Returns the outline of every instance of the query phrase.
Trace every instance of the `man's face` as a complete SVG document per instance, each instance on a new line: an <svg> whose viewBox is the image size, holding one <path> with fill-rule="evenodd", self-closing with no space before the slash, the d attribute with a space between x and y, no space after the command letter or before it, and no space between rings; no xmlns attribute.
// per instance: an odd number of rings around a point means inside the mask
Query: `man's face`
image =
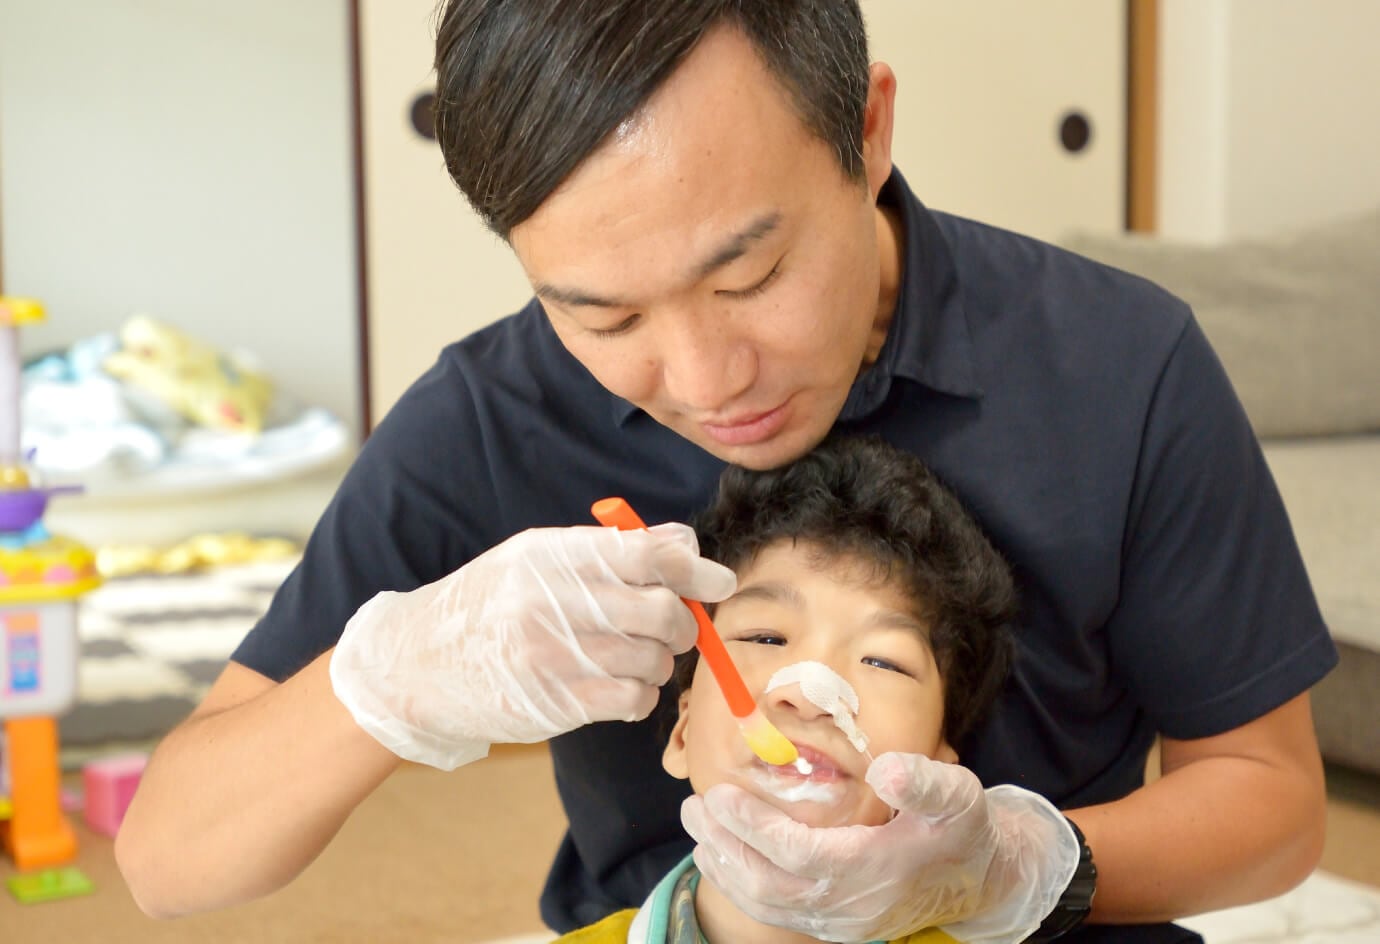
<svg viewBox="0 0 1380 944"><path fill-rule="evenodd" d="M561 342L607 389L723 460L754 468L775 467L803 454L826 436L861 368L876 356L894 305L897 261L893 232L874 203L890 169L890 119L894 80L885 66L874 66L865 135L866 182L848 179L827 144L808 133L784 92L739 31L721 27L710 32L653 98L575 171L510 238Z"/></svg>
<svg viewBox="0 0 1380 944"><path fill-rule="evenodd" d="M881 825L893 814L864 781L869 762L827 713L805 697L799 684L787 684L764 694L769 679L781 668L807 660L822 663L843 678L858 695L857 727L868 739L867 750L875 757L887 751L918 753L951 763L958 759L943 737L943 687L927 638L927 628L912 600L891 582L881 581L866 566L850 558L825 558L812 546L782 542L767 547L739 576L738 593L718 606L713 621L760 709L814 767L807 777L791 767L770 767L752 753L704 661L698 663L691 688L680 697L680 714L662 759L671 775L689 779L697 795L724 781L745 788L799 821L813 826Z"/></svg>

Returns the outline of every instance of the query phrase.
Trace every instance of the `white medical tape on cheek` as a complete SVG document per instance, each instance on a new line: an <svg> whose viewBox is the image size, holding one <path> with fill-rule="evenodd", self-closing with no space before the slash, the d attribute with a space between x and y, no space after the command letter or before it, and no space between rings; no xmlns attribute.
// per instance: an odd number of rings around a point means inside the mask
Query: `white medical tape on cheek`
<svg viewBox="0 0 1380 944"><path fill-rule="evenodd" d="M828 713L856 750L865 753L868 741L866 735L856 726L856 716L861 705L857 693L845 679L829 667L816 661L803 661L783 667L770 678L764 691L768 693L785 685L798 684L803 695L819 709Z"/></svg>

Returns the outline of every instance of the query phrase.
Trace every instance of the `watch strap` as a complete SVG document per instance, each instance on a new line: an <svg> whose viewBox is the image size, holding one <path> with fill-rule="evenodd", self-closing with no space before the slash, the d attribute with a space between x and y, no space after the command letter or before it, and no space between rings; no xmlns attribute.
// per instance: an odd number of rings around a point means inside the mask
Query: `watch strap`
<svg viewBox="0 0 1380 944"><path fill-rule="evenodd" d="M1081 830L1073 821L1065 817L1079 843L1080 857L1072 879L1051 912L1032 935L1026 939L1027 944L1041 944L1056 940L1083 923L1090 912L1096 888L1097 870L1092 858L1092 853Z"/></svg>

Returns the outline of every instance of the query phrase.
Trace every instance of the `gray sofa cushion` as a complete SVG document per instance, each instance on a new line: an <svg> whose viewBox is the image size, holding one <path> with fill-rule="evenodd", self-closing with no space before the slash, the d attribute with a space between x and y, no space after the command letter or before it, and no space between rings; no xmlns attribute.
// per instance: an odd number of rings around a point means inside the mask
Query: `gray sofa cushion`
<svg viewBox="0 0 1380 944"><path fill-rule="evenodd" d="M1338 641L1339 663L1335 670L1317 684L1311 693L1312 712L1320 748L1326 760L1380 776L1380 720L1377 716L1376 688L1380 683L1380 652Z"/></svg>
<svg viewBox="0 0 1380 944"><path fill-rule="evenodd" d="M1380 209L1363 216L1271 239L1206 246L1177 244L1142 235L1074 236L1064 241L1065 247L1154 281L1188 302L1227 369L1260 438L1335 434L1380 430L1380 214Z"/></svg>
<svg viewBox="0 0 1380 944"><path fill-rule="evenodd" d="M1380 435L1323 439L1265 442L1264 452L1284 500L1320 606L1335 639L1380 653L1380 525Z"/></svg>

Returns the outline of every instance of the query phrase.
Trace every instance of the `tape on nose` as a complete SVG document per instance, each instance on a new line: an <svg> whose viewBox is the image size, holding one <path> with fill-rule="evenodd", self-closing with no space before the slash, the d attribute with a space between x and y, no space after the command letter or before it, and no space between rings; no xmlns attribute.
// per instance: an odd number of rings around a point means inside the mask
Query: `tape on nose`
<svg viewBox="0 0 1380 944"><path fill-rule="evenodd" d="M856 716L860 707L858 695L849 682L825 664L815 661L803 661L782 667L769 680L765 689L767 693L787 685L797 684L805 698L821 710L828 713L856 750L866 752L868 738L856 726Z"/></svg>

